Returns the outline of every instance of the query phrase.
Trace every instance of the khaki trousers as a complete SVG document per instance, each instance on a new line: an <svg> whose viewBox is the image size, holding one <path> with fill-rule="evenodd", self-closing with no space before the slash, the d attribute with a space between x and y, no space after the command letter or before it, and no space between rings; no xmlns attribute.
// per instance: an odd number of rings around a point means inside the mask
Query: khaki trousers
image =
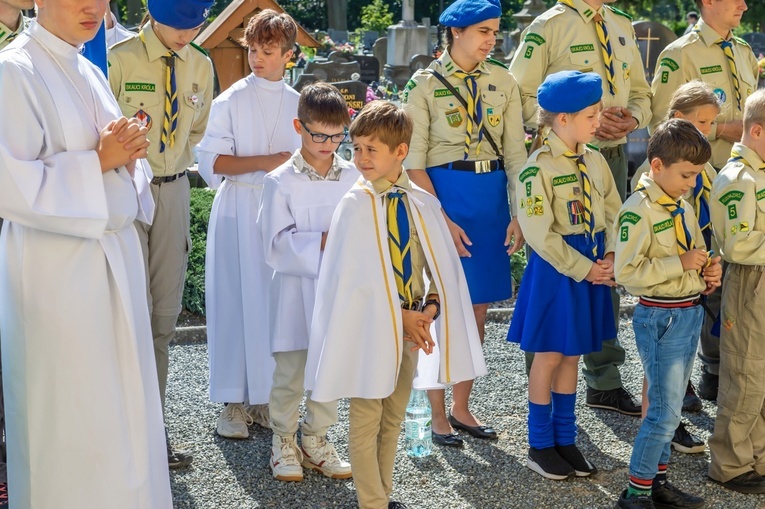
<svg viewBox="0 0 765 509"><path fill-rule="evenodd" d="M383 399L350 398L349 454L360 509L387 509L390 495L392 491L393 471L398 440L410 395L419 352L410 352L409 343L404 343L404 351L395 390L391 395Z"/></svg>
<svg viewBox="0 0 765 509"><path fill-rule="evenodd" d="M169 359L168 348L175 335L175 326L180 313L189 251L191 247L190 232L190 185L187 177L182 177L172 182L150 185L155 204L155 211L152 226L136 221L135 224L142 247L146 271L149 309L154 343L154 348L161 400L164 409Z"/></svg>
<svg viewBox="0 0 765 509"><path fill-rule="evenodd" d="M275 366L269 401L270 424L274 434L284 437L292 437L297 433L299 414L299 408L304 392L304 374L307 357L307 350L290 351L274 353ZM315 402L310 397L312 392L308 391L306 401L306 414L300 430L303 435L325 437L329 427L337 422L337 401L329 402Z"/></svg>
<svg viewBox="0 0 765 509"><path fill-rule="evenodd" d="M747 266L730 263L726 276L722 299L718 411L713 435L709 442L711 461L708 476L723 483L744 473L754 470L765 475L765 311L765 267Z"/></svg>

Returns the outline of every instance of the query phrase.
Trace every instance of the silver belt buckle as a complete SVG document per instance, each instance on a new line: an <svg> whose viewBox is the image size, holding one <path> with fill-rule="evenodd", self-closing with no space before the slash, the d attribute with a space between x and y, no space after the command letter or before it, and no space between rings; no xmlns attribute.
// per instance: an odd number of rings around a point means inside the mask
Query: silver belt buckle
<svg viewBox="0 0 765 509"><path fill-rule="evenodd" d="M480 161L475 161L475 173L481 174L483 173L487 173L491 172L491 166L492 160L482 160Z"/></svg>

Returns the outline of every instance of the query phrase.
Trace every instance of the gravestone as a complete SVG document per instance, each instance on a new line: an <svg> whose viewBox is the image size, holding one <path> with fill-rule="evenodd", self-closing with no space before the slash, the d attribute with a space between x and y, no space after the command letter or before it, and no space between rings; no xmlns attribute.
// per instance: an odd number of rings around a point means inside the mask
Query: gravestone
<svg viewBox="0 0 765 509"><path fill-rule="evenodd" d="M757 58L760 59L761 55L765 55L765 33L756 32L742 35L741 38L743 39L751 46L754 53Z"/></svg>
<svg viewBox="0 0 765 509"><path fill-rule="evenodd" d="M375 41L372 47L373 56L383 65L387 60L387 37L381 37Z"/></svg>
<svg viewBox="0 0 765 509"><path fill-rule="evenodd" d="M364 48L372 48L375 42L379 37L379 33L375 31L365 31L362 37L362 41Z"/></svg>
<svg viewBox="0 0 765 509"><path fill-rule="evenodd" d="M427 68L434 59L434 57L429 55L425 55L419 54L412 57L410 61L410 69L412 73L413 73L420 69Z"/></svg>
<svg viewBox="0 0 765 509"><path fill-rule="evenodd" d="M331 83L344 97L349 107L357 111L362 108L366 101L367 87L366 83L359 81L342 81Z"/></svg>
<svg viewBox="0 0 765 509"><path fill-rule="evenodd" d="M637 43L642 57L646 78L649 84L651 83L655 72L656 64L660 53L667 45L678 38L673 31L661 23L648 21L639 21L632 24L636 34Z"/></svg>
<svg viewBox="0 0 765 509"><path fill-rule="evenodd" d="M345 52L339 51L331 51L327 57L327 61L340 62L348 62L353 60L350 54Z"/></svg>
<svg viewBox="0 0 765 509"><path fill-rule="evenodd" d="M303 88L309 84L321 81L316 75L312 74L308 74L304 73L299 76L296 82L292 84L293 89L299 93Z"/></svg>
<svg viewBox="0 0 765 509"><path fill-rule="evenodd" d="M359 63L360 69L360 80L367 84L377 81L379 81L380 75L380 62L375 56L361 55L352 55L351 59Z"/></svg>
<svg viewBox="0 0 765 509"><path fill-rule="evenodd" d="M336 43L348 42L348 30L336 30L329 27L328 32L329 37Z"/></svg>
<svg viewBox="0 0 765 509"><path fill-rule="evenodd" d="M314 61L308 63L305 70L306 73L315 75L319 80L329 82L334 82L350 80L354 73L360 74L360 67L359 63L355 61L351 62L334 62L330 61L324 62L318 62Z"/></svg>

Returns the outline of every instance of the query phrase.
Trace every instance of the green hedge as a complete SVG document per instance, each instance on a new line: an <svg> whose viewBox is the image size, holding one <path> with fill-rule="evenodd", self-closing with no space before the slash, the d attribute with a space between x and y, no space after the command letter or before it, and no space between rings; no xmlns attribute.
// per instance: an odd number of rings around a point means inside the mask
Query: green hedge
<svg viewBox="0 0 765 509"><path fill-rule="evenodd" d="M204 316L205 312L205 260L207 232L212 204L216 192L206 188L192 188L190 198L190 231L192 246L189 256L182 305L188 311L194 314Z"/></svg>

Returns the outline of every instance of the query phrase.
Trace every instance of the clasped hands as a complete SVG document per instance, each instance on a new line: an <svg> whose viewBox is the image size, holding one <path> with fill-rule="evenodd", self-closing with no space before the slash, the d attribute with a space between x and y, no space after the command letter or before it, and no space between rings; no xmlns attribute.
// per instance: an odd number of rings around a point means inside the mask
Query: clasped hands
<svg viewBox="0 0 765 509"><path fill-rule="evenodd" d="M147 157L147 152L150 142L147 138L148 129L136 118L122 117L112 121L99 132L99 142L96 150L101 166L102 173L125 166L132 177L134 173L135 160Z"/></svg>

